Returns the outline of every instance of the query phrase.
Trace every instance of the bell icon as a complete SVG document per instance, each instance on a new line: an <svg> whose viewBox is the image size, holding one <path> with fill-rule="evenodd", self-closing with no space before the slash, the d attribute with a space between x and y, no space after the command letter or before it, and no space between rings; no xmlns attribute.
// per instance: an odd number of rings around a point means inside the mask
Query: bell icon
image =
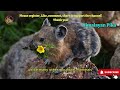
<svg viewBox="0 0 120 90"><path fill-rule="evenodd" d="M100 74L103 74L103 71L101 69Z"/></svg>

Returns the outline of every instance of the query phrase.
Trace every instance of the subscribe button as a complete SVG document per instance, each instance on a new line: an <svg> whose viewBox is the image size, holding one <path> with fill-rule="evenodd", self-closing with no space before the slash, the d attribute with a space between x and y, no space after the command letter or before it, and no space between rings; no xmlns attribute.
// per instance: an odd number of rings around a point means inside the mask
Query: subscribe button
<svg viewBox="0 0 120 90"><path fill-rule="evenodd" d="M120 76L120 69L99 69L98 72L99 75L105 75L109 76L118 75Z"/></svg>

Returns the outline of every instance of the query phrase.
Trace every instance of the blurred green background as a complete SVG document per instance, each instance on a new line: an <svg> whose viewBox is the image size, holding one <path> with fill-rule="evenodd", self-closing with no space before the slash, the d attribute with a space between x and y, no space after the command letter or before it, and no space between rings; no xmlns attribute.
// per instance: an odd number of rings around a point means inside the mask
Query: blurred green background
<svg viewBox="0 0 120 90"><path fill-rule="evenodd" d="M41 18L36 18L28 20L27 20L24 22L21 21L17 19L15 19L13 24L10 25L6 24L5 19L5 18L7 15L7 13L3 11L0 11L0 61L2 60L2 56L9 50L10 46L14 44L16 42L22 37L29 35L38 31L39 29L40 31L40 26L42 25L43 19Z"/></svg>
<svg viewBox="0 0 120 90"><path fill-rule="evenodd" d="M0 61L1 61L4 54L7 53L8 49L9 50L11 46L12 45L16 42L22 37L32 34L38 31L39 29L40 31L40 28L44 19L42 18L35 18L31 19L27 18L26 20L19 20L19 18L15 19L13 24L11 25L6 24L5 21L5 17L7 16L6 12L2 11L0 11ZM110 58L111 60L112 53L108 53L110 52L108 51L104 48L102 46L102 48L100 52L96 57L92 58L92 62L94 62L98 68L108 68L110 67L109 62ZM57 23L53 22L51 23L54 25Z"/></svg>

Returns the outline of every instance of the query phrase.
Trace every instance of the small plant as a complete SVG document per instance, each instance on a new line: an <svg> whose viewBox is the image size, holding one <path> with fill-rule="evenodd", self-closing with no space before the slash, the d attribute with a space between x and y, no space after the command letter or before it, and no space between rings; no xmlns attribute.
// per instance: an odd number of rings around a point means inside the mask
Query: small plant
<svg viewBox="0 0 120 90"><path fill-rule="evenodd" d="M47 44L44 43L42 47L42 45L38 46L36 50L38 55L38 57L42 58L45 59L43 58L48 58L49 55L52 55L52 51L51 53L50 50L56 47L52 44L46 43Z"/></svg>

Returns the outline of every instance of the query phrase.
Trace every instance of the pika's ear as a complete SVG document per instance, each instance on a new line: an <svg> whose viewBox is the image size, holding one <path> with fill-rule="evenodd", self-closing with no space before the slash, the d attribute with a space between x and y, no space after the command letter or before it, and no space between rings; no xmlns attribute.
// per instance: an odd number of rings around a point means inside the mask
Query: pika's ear
<svg viewBox="0 0 120 90"><path fill-rule="evenodd" d="M68 29L63 25L59 25L55 31L54 30L56 39L60 40L64 39L68 31Z"/></svg>
<svg viewBox="0 0 120 90"><path fill-rule="evenodd" d="M48 19L47 17L43 22L42 26L51 26L51 24Z"/></svg>

